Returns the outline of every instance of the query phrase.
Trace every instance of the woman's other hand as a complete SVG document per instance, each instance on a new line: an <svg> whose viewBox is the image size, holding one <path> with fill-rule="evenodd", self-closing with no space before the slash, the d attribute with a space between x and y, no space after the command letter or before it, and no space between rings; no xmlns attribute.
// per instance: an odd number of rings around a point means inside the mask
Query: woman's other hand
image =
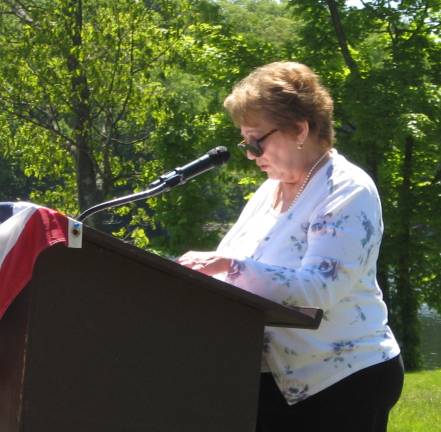
<svg viewBox="0 0 441 432"><path fill-rule="evenodd" d="M177 259L176 262L184 266L189 268L200 272L210 276L228 271L231 263L231 259L220 256L215 252L212 251L208 252L193 251L189 251Z"/></svg>

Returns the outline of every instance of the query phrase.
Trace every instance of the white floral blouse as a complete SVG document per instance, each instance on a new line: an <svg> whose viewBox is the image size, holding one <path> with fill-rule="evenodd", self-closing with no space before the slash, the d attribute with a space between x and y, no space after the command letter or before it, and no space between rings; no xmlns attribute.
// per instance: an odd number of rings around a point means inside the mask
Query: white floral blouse
<svg viewBox="0 0 441 432"><path fill-rule="evenodd" d="M320 391L359 370L397 356L401 351L387 323L387 310L376 280L376 265L383 229L380 201L376 187L368 175L333 149L330 160L317 171L293 206L283 213L277 215L272 208L273 193L279 181L266 180L245 207L238 220L219 245L218 252L235 259L231 271L220 278L232 284L284 305L323 308L324 317L318 330L309 330L269 327L265 328L263 358L265 366L269 368L288 404L294 404Z"/></svg>

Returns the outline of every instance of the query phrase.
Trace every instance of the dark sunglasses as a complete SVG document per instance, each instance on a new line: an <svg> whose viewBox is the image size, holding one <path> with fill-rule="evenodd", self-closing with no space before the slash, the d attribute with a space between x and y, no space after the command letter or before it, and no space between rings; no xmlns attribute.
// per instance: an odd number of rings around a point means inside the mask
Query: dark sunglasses
<svg viewBox="0 0 441 432"><path fill-rule="evenodd" d="M273 129L258 139L252 139L252 138L247 142L246 143L243 139L238 145L238 147L245 152L247 151L249 152L256 157L259 157L263 155L264 151L262 147L262 144L265 139L278 130L279 129Z"/></svg>

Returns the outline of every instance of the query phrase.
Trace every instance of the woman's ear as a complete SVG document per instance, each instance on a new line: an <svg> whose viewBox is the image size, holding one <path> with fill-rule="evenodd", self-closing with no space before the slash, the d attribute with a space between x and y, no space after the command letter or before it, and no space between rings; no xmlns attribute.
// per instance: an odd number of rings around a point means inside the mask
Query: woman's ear
<svg viewBox="0 0 441 432"><path fill-rule="evenodd" d="M300 121L296 122L295 126L296 130L296 138L297 148L298 150L302 150L309 133L309 124L307 120L302 120L304 121Z"/></svg>

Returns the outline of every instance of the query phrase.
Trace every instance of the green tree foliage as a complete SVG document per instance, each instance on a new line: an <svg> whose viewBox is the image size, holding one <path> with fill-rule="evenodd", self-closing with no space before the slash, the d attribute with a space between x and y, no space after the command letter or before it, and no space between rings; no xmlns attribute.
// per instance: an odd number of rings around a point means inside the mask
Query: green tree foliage
<svg viewBox="0 0 441 432"><path fill-rule="evenodd" d="M310 20L302 29L305 46L305 57L326 79L333 91L337 102L336 110L339 133L338 145L370 172L376 181L383 199L386 228L379 269L380 281L391 312L391 321L403 347L406 365L410 369L420 366L418 310L422 302L427 302L433 307L439 308L440 302L439 288L440 284L439 273L440 251L435 239L440 238L441 230L438 215L441 205L439 174L440 155L439 132L440 85L439 62L439 21L440 3L432 0L390 2L381 0L365 2L362 9L347 8L344 1L291 1L293 10Z"/></svg>
<svg viewBox="0 0 441 432"><path fill-rule="evenodd" d="M0 64L1 150L4 157L14 154L24 174L33 180L34 186L28 197L32 200L74 214L100 201L142 188L163 171L188 161L219 142L215 133L227 121L218 111L226 88L243 72L243 57L250 57L249 49L243 38L220 31L218 7L207 2L192 2L184 0L85 2L78 0L32 0L25 2L9 0L0 5L0 48L3 56ZM149 206L137 207L130 221L131 208L118 209L115 216L98 219L98 226L128 239L132 236L137 244L147 246L148 233L166 228L168 236L157 237L157 246L175 252L184 248L189 237L199 246L213 239L213 234L201 228L202 221L209 219L219 200L221 187L210 187L207 180L186 186L185 192L150 201Z"/></svg>
<svg viewBox="0 0 441 432"><path fill-rule="evenodd" d="M228 169L215 170L163 196L105 213L89 223L139 246L175 255L187 249L213 247L221 233L237 215L244 199L263 178L233 146L241 136L222 110L222 102L234 83L258 66L276 60L294 59L308 64L319 73L334 96L339 148L371 173L378 186L384 204L385 234L378 270L380 283L391 312L391 323L400 340L408 369L419 367L418 310L423 301L441 312L440 277L441 190L440 129L441 91L440 0L363 1L361 8L349 7L344 0L131 0L86 2L82 0L3 0L0 4L0 172L1 200L28 199L74 215L98 202L143 189L161 173L189 161L217 145L232 144Z"/></svg>

